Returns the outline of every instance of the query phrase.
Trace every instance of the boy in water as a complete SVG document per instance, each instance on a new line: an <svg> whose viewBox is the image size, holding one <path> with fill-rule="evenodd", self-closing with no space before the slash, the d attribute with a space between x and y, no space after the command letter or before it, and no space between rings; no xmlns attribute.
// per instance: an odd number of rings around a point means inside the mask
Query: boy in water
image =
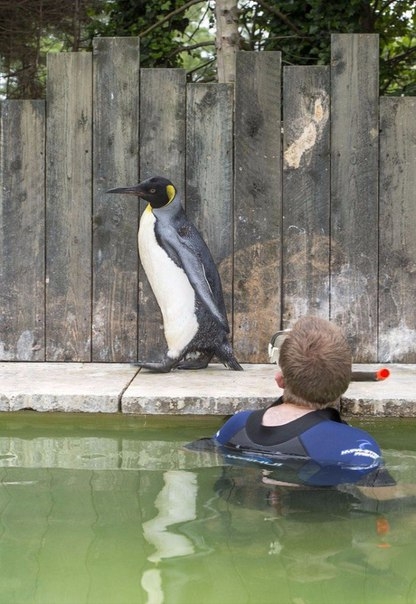
<svg viewBox="0 0 416 604"><path fill-rule="evenodd" d="M379 445L367 432L349 425L342 420L336 408L340 397L347 389L351 378L352 357L350 348L343 333L336 325L319 317L307 316L298 321L282 343L279 358L279 370L275 377L277 384L283 391L283 395L273 404L264 410L240 412L229 419L216 433L214 440L228 454L233 451L260 461L281 456L293 456L303 461L298 475L301 481L309 485L326 486L347 482L356 482L366 475L376 476L383 463Z"/></svg>

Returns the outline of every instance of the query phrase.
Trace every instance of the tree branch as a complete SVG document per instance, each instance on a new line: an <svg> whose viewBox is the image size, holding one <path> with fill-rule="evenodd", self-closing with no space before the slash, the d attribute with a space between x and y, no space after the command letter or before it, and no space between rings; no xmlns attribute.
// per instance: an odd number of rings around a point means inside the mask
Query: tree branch
<svg viewBox="0 0 416 604"><path fill-rule="evenodd" d="M410 48L406 51L400 54L401 55L396 55L386 60L386 62L392 65L394 65L401 62L402 60L407 58L411 55L416 52L416 46Z"/></svg>
<svg viewBox="0 0 416 604"><path fill-rule="evenodd" d="M166 58L170 58L182 52L189 52L198 48L202 47L211 46L215 47L215 43L214 40L208 40L206 41L202 41L198 43L195 43L191 45L183 45L178 47L171 52Z"/></svg>
<svg viewBox="0 0 416 604"><path fill-rule="evenodd" d="M264 9L278 17L282 21L293 31L298 35L302 35L302 31L285 15L276 7L269 4L263 0L256 0L258 4L264 8Z"/></svg>
<svg viewBox="0 0 416 604"><path fill-rule="evenodd" d="M388 1L381 5L379 10L380 14L384 13L391 5L395 4L396 0L386 0ZM378 5L378 2L377 3Z"/></svg>
<svg viewBox="0 0 416 604"><path fill-rule="evenodd" d="M139 37L144 37L152 31L171 19L173 17L185 11L192 6L200 3L206 0L190 0L187 3L171 12L167 15L149 27L138 34Z"/></svg>
<svg viewBox="0 0 416 604"><path fill-rule="evenodd" d="M214 58L213 58L202 64L188 71L187 74L188 76L193 74L194 73L203 69L214 63L216 59Z"/></svg>

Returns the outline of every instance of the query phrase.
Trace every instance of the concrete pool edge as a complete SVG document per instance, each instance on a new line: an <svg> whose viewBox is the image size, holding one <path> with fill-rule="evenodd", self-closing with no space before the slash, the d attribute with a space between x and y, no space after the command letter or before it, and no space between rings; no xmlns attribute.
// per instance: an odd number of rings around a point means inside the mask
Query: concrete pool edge
<svg viewBox="0 0 416 604"><path fill-rule="evenodd" d="M227 415L243 409L263 407L276 399L280 393L274 381L275 366L270 364L244 365L245 372L231 371L218 364L212 364L207 369L198 371L175 371L168 374L154 374L128 364L84 363L52 363L0 362L0 411L7 412L31 409L42 412L56 412L117 413L147 415ZM341 411L345 416L376 417L416 417L416 365L406 364L388 364L391 374L387 380L380 382L352 382L341 402ZM356 370L371 370L379 368L380 364L353 365Z"/></svg>

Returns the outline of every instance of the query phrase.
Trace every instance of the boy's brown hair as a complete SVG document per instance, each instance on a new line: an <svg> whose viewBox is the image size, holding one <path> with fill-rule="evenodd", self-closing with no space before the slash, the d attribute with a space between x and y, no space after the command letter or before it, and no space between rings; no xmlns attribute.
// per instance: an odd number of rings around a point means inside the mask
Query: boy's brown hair
<svg viewBox="0 0 416 604"><path fill-rule="evenodd" d="M341 329L332 323L319 317L307 316L298 320L283 342L280 350L279 363L284 381L284 391L283 398L285 402L316 408L322 408L334 403L347 389L351 379L352 359L351 350Z"/></svg>

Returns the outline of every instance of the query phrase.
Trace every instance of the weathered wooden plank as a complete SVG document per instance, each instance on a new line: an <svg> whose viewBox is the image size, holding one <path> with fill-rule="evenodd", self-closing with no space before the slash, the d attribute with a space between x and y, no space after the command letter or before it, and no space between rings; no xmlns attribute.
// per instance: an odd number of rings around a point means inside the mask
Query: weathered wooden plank
<svg viewBox="0 0 416 604"><path fill-rule="evenodd" d="M386 97L380 99L380 120L381 125L380 144L380 255L379 332L379 362L416 363L416 332L415 309L416 287L416 207L415 202L416 180L416 99L411 97L398 98Z"/></svg>
<svg viewBox="0 0 416 604"><path fill-rule="evenodd" d="M229 321L231 328L232 296L233 245L233 86L228 84L190 84L187 88L187 118L186 179L187 183L186 194L186 208L187 214L201 232L219 269Z"/></svg>
<svg viewBox="0 0 416 604"><path fill-rule="evenodd" d="M281 326L280 292L281 242L281 102L281 57L279 52L267 52L259 53L245 52L237 54L237 68L235 114L235 209L234 213L235 237L234 278L234 350L240 362L265 362L267 358L267 347L270 336Z"/></svg>
<svg viewBox="0 0 416 604"><path fill-rule="evenodd" d="M46 296L46 361L90 361L91 307L91 181L92 149L92 60L91 53L57 53L48 55L47 106L47 117L46 214L47 223L46 256L47 283Z"/></svg>
<svg viewBox="0 0 416 604"><path fill-rule="evenodd" d="M371 362L377 359L377 322L378 234L378 93L378 77L379 57L378 36L370 34L337 34L332 36L331 80L331 142L332 146L331 163L331 317L345 328L349 335L356 362Z"/></svg>
<svg viewBox="0 0 416 604"><path fill-rule="evenodd" d="M45 356L44 323L45 263L44 259L45 207L44 175L45 165L45 103L39 101L5 101L1 104L0 215L0 360L43 361Z"/></svg>
<svg viewBox="0 0 416 604"><path fill-rule="evenodd" d="M131 362L137 360L137 329L138 265L137 238L139 206L137 198L120 195L105 195L109 188L134 184L138 179L139 117L138 113L139 75L139 38L119 38L99 38L94 40L93 58L94 64L94 135L93 186L93 274L92 357L93 361Z"/></svg>
<svg viewBox="0 0 416 604"><path fill-rule="evenodd" d="M165 176L173 182L183 197L185 192L185 158L186 136L185 131L186 109L186 72L181 69L143 69L141 73L140 112L140 138L139 171L141 180L154 175ZM149 361L160 360L165 349L162 320L160 312L142 267L139 267L139 359ZM146 206L142 202L141 210Z"/></svg>
<svg viewBox="0 0 416 604"><path fill-rule="evenodd" d="M283 328L287 328L300 317L309 313L329 318L329 248L330 198L330 123L329 68L322 66L309 67L298 66L283 68L283 122L284 126L283 157L283 227L282 250L283 283L282 290Z"/></svg>

